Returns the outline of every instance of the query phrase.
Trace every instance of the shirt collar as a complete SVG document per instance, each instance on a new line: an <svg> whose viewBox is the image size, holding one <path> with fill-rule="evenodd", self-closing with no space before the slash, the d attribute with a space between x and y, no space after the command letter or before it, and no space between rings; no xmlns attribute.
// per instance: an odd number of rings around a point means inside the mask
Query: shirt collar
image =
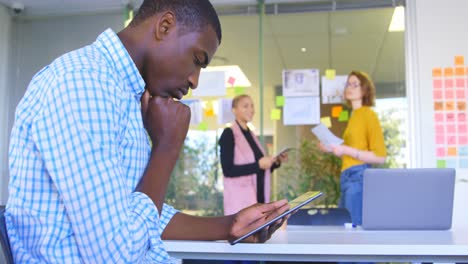
<svg viewBox="0 0 468 264"><path fill-rule="evenodd" d="M117 71L119 75L123 77L125 84L124 89L127 89L135 94L139 100L144 91L145 87L145 83L138 69L127 51L117 35L112 29L108 29L101 33L98 37L94 44L97 48L103 55L109 63L114 66Z"/></svg>

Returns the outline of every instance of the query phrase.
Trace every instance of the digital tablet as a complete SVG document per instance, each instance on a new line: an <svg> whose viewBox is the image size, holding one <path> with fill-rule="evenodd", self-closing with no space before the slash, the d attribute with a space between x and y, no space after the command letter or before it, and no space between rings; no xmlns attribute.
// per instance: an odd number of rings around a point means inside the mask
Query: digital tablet
<svg viewBox="0 0 468 264"><path fill-rule="evenodd" d="M272 219L260 226L250 231L244 235L229 243L232 245L234 245L248 237L254 234L264 228L267 227L275 222L280 219L294 212L305 205L318 198L323 195L323 193L318 191L309 191L299 196L293 200L289 202L290 208L290 209L286 211Z"/></svg>
<svg viewBox="0 0 468 264"><path fill-rule="evenodd" d="M278 152L274 157L275 158L279 158L280 155L284 153L286 153L293 149L292 147L288 147L286 148L285 148Z"/></svg>

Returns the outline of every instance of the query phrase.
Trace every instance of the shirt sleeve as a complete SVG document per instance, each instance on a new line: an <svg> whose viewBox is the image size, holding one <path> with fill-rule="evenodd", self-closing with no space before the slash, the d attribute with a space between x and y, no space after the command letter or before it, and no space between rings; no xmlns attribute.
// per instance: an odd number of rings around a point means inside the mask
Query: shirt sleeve
<svg viewBox="0 0 468 264"><path fill-rule="evenodd" d="M125 171L120 165L119 154L120 123L129 101L119 89L114 88L119 86L106 74L77 71L56 77L47 96L48 102L36 116L31 126L32 136L48 174L60 197L67 215L83 263L140 263L148 257L148 251L156 247L162 263L170 258L161 245L161 233L176 211L165 205L160 218L158 210L150 198L143 193L135 192L127 185Z"/></svg>
<svg viewBox="0 0 468 264"><path fill-rule="evenodd" d="M220 150L220 156L222 168L224 176L229 177L238 177L252 174L256 174L260 169L258 162L240 165L234 165L234 149L235 145L233 132L231 128L226 128L223 132L219 140Z"/></svg>
<svg viewBox="0 0 468 264"><path fill-rule="evenodd" d="M367 131L368 137L368 142L369 150L373 152L376 156L382 157L386 157L387 153L386 152L386 147L385 145L383 132L377 115L375 112L371 111L370 113L369 120L368 133Z"/></svg>

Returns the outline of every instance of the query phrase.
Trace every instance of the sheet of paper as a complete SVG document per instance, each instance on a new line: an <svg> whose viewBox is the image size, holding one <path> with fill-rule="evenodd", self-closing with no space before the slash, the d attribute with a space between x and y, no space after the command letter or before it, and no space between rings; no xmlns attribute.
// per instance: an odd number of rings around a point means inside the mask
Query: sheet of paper
<svg viewBox="0 0 468 264"><path fill-rule="evenodd" d="M283 125L305 125L320 124L320 101L319 97L285 97L285 104L283 108Z"/></svg>
<svg viewBox="0 0 468 264"><path fill-rule="evenodd" d="M203 70L200 74L199 81L197 89L193 90L192 95L195 96L225 96L226 94L225 71L209 71L203 72Z"/></svg>
<svg viewBox="0 0 468 264"><path fill-rule="evenodd" d="M345 75L339 75L332 79L328 79L326 76L322 76L322 103L325 104L335 104L344 103L344 92L347 80L347 76Z"/></svg>
<svg viewBox="0 0 468 264"><path fill-rule="evenodd" d="M225 124L233 121L235 118L232 112L232 99L230 98L223 98L219 100L218 107L218 124Z"/></svg>
<svg viewBox="0 0 468 264"><path fill-rule="evenodd" d="M202 104L201 100L197 99L185 99L180 101L190 107L191 113L190 125L197 125L201 122L202 122L203 117L203 113Z"/></svg>
<svg viewBox="0 0 468 264"><path fill-rule="evenodd" d="M298 69L296 70L283 70L283 96L319 96L319 69Z"/></svg>
<svg viewBox="0 0 468 264"><path fill-rule="evenodd" d="M326 126L322 124L318 124L318 125L311 129L312 133L318 138L321 143L327 146L332 145L341 145L344 141L340 138L336 137Z"/></svg>

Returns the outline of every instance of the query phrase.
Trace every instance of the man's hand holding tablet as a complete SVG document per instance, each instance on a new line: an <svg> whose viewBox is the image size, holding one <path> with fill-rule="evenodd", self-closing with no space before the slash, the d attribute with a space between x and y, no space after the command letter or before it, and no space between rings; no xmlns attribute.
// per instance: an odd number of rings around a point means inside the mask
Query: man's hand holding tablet
<svg viewBox="0 0 468 264"><path fill-rule="evenodd" d="M231 237L235 238L238 237L237 239L229 240L231 245L234 245L241 241L257 243L262 243L269 239L274 232L282 225L286 217L300 208L323 195L323 192L314 191L310 191L301 195L289 203L284 200L271 203L266 205L272 205L271 208L264 207L265 204L258 204L252 205L266 209L257 210L255 215L245 215L242 209L236 216L237 219L246 218L242 220L244 222L252 220L251 224L247 226L243 225L238 228L232 228ZM264 214L264 218L259 218L258 214ZM234 224L235 226L236 221L235 219Z"/></svg>

